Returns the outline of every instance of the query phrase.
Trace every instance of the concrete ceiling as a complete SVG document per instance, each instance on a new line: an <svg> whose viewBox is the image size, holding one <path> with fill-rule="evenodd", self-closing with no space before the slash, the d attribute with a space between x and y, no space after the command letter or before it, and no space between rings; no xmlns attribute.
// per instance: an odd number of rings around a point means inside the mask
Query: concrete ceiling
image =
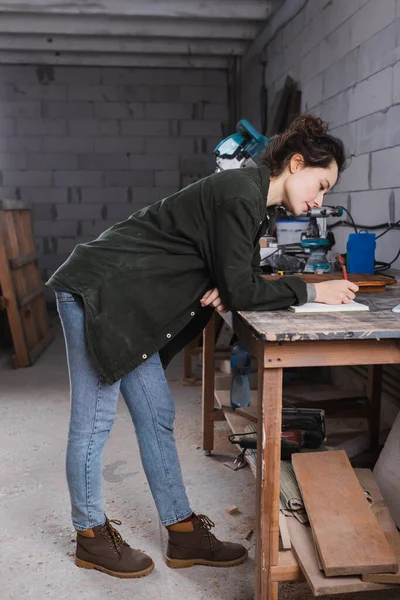
<svg viewBox="0 0 400 600"><path fill-rule="evenodd" d="M267 21L280 5L282 0L69 0L33 0L26 2L15 0L0 0L0 63L33 63L86 65L196 67L227 68L233 57L245 55L265 28Z"/></svg>

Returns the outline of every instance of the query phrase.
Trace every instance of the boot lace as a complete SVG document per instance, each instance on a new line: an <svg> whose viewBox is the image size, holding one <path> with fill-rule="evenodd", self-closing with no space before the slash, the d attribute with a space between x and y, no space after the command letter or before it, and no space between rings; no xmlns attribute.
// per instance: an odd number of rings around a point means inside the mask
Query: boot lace
<svg viewBox="0 0 400 600"><path fill-rule="evenodd" d="M104 527L104 532L103 534L106 540L110 542L118 554L120 555L120 549L123 544L127 545L123 539L121 535L111 524L111 522L119 526L122 524L120 520L109 520L106 516L106 521Z"/></svg>
<svg viewBox="0 0 400 600"><path fill-rule="evenodd" d="M200 530L204 536L208 538L210 545L212 551L214 547L215 536L211 532L211 528L215 527L215 523L204 514L198 514L197 517Z"/></svg>

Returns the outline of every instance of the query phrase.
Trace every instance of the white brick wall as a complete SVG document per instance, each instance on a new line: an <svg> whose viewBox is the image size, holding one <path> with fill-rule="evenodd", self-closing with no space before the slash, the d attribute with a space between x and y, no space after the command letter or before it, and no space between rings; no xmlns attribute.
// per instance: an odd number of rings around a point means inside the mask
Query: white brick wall
<svg viewBox="0 0 400 600"><path fill-rule="evenodd" d="M347 201L349 196L354 217L360 224L371 225L389 220L389 197L395 197L397 220L400 212L400 0L332 0L328 2L309 0L304 9L289 23L275 35L265 52L267 58L265 81L268 91L268 101L271 106L288 73L297 81L302 92L302 109L319 115L330 123L332 132L343 140L353 160L329 199L331 204ZM377 260L388 261L393 259L400 246L400 230L394 230L377 241ZM337 241L336 250L345 251L349 228L338 228L334 230ZM400 259L393 265L400 269ZM244 86L252 84L244 80Z"/></svg>
<svg viewBox="0 0 400 600"><path fill-rule="evenodd" d="M62 263L76 244L93 238L116 222L124 219L137 210L174 192L182 186L213 171L215 166L212 150L221 138L222 124L229 121L226 72L206 70L44 67L0 65L0 197L19 198L33 204L36 241L42 253L40 264L45 278Z"/></svg>

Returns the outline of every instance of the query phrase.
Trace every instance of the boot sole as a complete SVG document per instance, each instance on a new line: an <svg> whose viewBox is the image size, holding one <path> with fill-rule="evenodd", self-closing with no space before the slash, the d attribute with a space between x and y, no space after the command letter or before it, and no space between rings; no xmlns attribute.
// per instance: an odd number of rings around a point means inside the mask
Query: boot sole
<svg viewBox="0 0 400 600"><path fill-rule="evenodd" d="M139 578L144 577L150 574L153 570L155 565L154 562L146 569L140 571L128 573L122 572L116 572L105 568L99 565L85 561L75 557L75 563L77 567L88 569L94 569L115 577L122 578Z"/></svg>
<svg viewBox="0 0 400 600"><path fill-rule="evenodd" d="M242 556L237 559L230 561L210 561L203 559L172 559L167 556L166 559L166 565L170 568L175 568L175 569L192 567L196 565L210 566L215 567L231 567L242 564L247 560L248 556L248 551Z"/></svg>

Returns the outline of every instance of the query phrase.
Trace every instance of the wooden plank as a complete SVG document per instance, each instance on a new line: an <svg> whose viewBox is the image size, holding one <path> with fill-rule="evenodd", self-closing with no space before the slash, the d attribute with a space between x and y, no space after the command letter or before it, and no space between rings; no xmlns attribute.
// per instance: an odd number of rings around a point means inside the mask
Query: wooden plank
<svg viewBox="0 0 400 600"><path fill-rule="evenodd" d="M271 579L270 569L272 565L277 565L279 557L279 522L280 500L280 472L282 396L283 370L279 368L271 370L264 369L261 362L258 373L258 419L259 425L257 429L257 477L256 518L257 527L256 548L256 555L258 559L255 577L255 600L261 600L277 597L277 585Z"/></svg>
<svg viewBox="0 0 400 600"><path fill-rule="evenodd" d="M287 76L282 89L278 92L273 105L270 118L268 120L269 124L268 131L268 136L278 134L286 128L288 107L290 97L295 88L295 81L289 76Z"/></svg>
<svg viewBox="0 0 400 600"><path fill-rule="evenodd" d="M279 514L279 530L280 534L281 548L285 550L289 550L291 548L291 544L289 531L286 522L286 518L284 514L280 511Z"/></svg>
<svg viewBox="0 0 400 600"><path fill-rule="evenodd" d="M400 414L398 414L374 469L374 476L385 500L387 506L398 528L400 528L400 457L399 453L400 443Z"/></svg>
<svg viewBox="0 0 400 600"><path fill-rule="evenodd" d="M252 402L252 404L248 407L238 408L236 409L236 413L248 419L249 421L257 423L258 415L258 406Z"/></svg>
<svg viewBox="0 0 400 600"><path fill-rule="evenodd" d="M377 331L366 331L365 325L363 330L365 338L360 330L357 334L360 339L342 339L338 336L349 337L351 331L352 338L356 338L351 322L348 325L347 333L337 331L338 339L329 339L321 336L335 335L332 331L332 325L329 333L313 334L305 330L305 324L298 328L292 323L292 332L289 334L289 320L285 317L285 323L284 332L278 334L277 329L266 331L263 324L254 320L255 313L236 313L233 317L235 324L235 332L252 351L256 352L262 347L265 357L264 362L267 369L279 367L299 367L346 366L360 364L400 364L400 347L397 340L400 336L400 322L398 318L395 324L385 323L386 332L381 332L379 337ZM276 340L282 336L287 339L281 340ZM309 327L313 326L310 320ZM263 342L272 342L267 344Z"/></svg>
<svg viewBox="0 0 400 600"><path fill-rule="evenodd" d="M386 505L380 490L372 472L368 469L356 469L355 472L362 486L370 493L374 503L371 508L377 519L382 530L385 534L388 541L395 553L400 564L400 561L400 534ZM383 574L366 574L362 576L362 580L378 583L387 583L400 584L400 565L396 573L392 574L387 573Z"/></svg>
<svg viewBox="0 0 400 600"><path fill-rule="evenodd" d="M280 551L278 565L271 566L271 580L276 582L283 581L294 581L292 580L300 581L304 579L304 575L292 550L287 550L285 551Z"/></svg>
<svg viewBox="0 0 400 600"><path fill-rule="evenodd" d="M289 102L287 120L287 127L289 127L293 120L301 114L301 98L302 94L300 90L296 89L293 92Z"/></svg>
<svg viewBox="0 0 400 600"><path fill-rule="evenodd" d="M36 251L29 254L14 259L10 259L9 262L11 270L14 270L22 267L33 262L36 262L38 258L39 254L37 251Z"/></svg>
<svg viewBox="0 0 400 600"><path fill-rule="evenodd" d="M21 297L18 298L18 303L20 307L26 306L26 305L39 296L44 293L45 287L44 283L39 283L36 287L32 289L27 293Z"/></svg>
<svg viewBox="0 0 400 600"><path fill-rule="evenodd" d="M40 344L42 339L48 338L50 332L49 329L47 311L44 294L44 286L40 276L39 270L35 262L30 262L23 267L24 274L27 280L30 289L34 289L42 286L42 293L35 298L29 307L32 311L32 317L34 321L37 333L38 339L36 347ZM27 255L31 255L36 249L33 233L31 218L31 211L21 211L19 214L19 225L22 239L21 244L21 250Z"/></svg>
<svg viewBox="0 0 400 600"><path fill-rule="evenodd" d="M395 339L383 339L379 340L364 340L340 341L290 342L284 342L268 345L265 351L268 368L273 368L279 364L285 367L339 366L356 364L358 360L362 364L397 364L400 360L400 346Z"/></svg>
<svg viewBox="0 0 400 600"><path fill-rule="evenodd" d="M297 519L288 517L287 522L292 544L293 551L303 573L312 591L315 596L321 596L331 594L338 594L354 592L382 590L390 589L394 586L380 584L362 581L361 577L353 575L349 576L328 577L319 569L318 564L317 557L312 535L311 528L300 523Z"/></svg>
<svg viewBox="0 0 400 600"><path fill-rule="evenodd" d="M18 201L8 201L0 203L5 210L0 211L0 224L2 231L3 261L7 262L1 269L0 279L8 278L8 284L3 285L3 289L8 289L6 300L8 317L13 337L15 352L14 362L16 367L27 366L33 363L54 338L53 334L49 327L45 300L43 292L45 288L36 265L37 253L32 230L31 213L28 206ZM18 314L19 324L16 320L13 311Z"/></svg>
<svg viewBox="0 0 400 600"><path fill-rule="evenodd" d="M13 284L6 254L5 240L4 235L4 223L1 217L0 211L0 283L7 312L7 317L9 322L14 349L15 355L15 362L18 366L25 367L29 365L29 359L26 344L25 335L17 303L15 296Z"/></svg>
<svg viewBox="0 0 400 600"><path fill-rule="evenodd" d="M22 252L20 250L21 234L17 231L19 212L7 210L2 212L2 219L4 223L5 239L6 252L8 259L18 258ZM31 312L20 312L25 335L28 351L36 346L39 340L34 321L31 317ZM21 306L20 299L29 294L29 285L22 270L18 269L12 275L15 293L19 306Z"/></svg>
<svg viewBox="0 0 400 600"><path fill-rule="evenodd" d="M292 455L292 462L303 498L320 558L326 575L333 576L369 573L396 572L398 565L396 557L370 508L345 451L333 451Z"/></svg>

